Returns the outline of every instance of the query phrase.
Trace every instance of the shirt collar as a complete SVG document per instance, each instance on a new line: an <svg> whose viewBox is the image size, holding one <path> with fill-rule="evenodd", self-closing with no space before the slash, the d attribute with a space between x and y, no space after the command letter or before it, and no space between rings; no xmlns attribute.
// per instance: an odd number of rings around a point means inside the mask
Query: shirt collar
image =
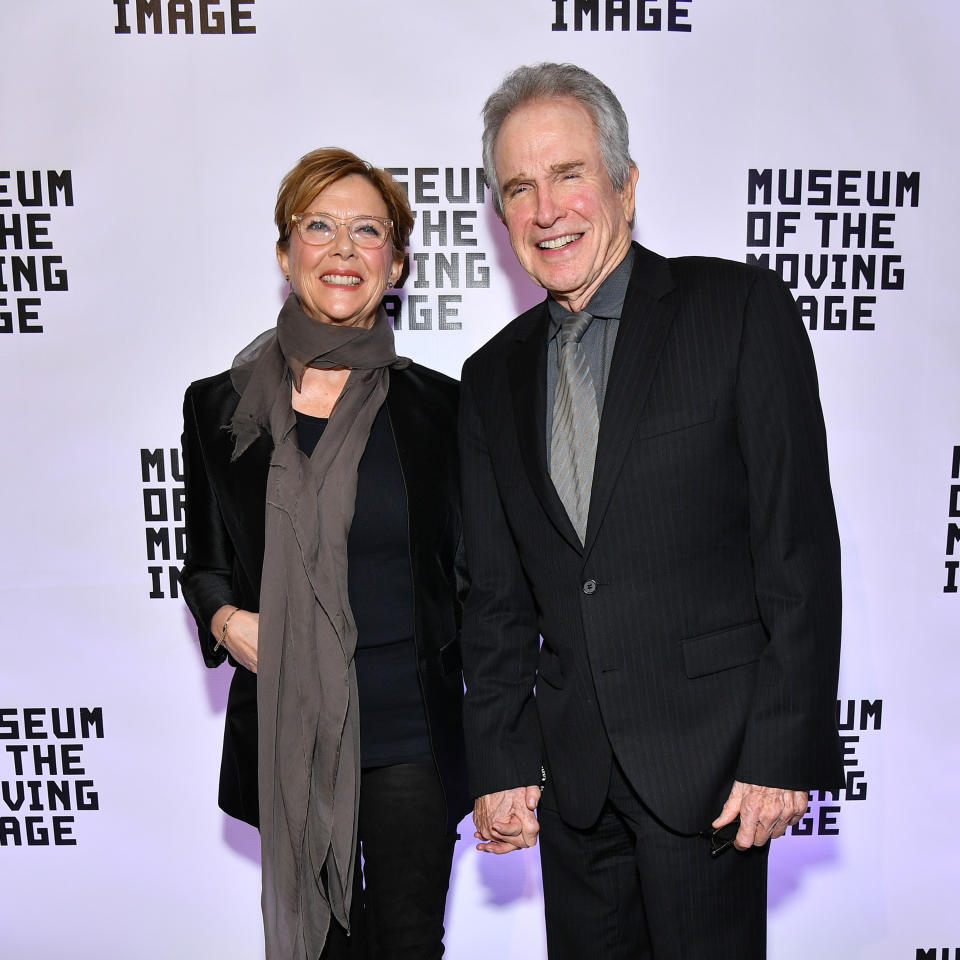
<svg viewBox="0 0 960 960"><path fill-rule="evenodd" d="M634 256L632 244L623 259L604 279L583 310L597 317L611 319L620 319L627 288L632 271ZM547 303L550 316L548 339L555 337L564 319L571 314L552 297L548 297Z"/></svg>

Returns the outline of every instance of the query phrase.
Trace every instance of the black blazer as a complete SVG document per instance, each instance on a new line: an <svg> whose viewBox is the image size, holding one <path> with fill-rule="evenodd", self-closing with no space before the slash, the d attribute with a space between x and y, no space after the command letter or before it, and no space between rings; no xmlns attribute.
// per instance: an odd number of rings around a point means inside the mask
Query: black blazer
<svg viewBox="0 0 960 960"><path fill-rule="evenodd" d="M843 785L835 714L840 634L839 548L815 369L808 338L789 292L773 273L739 263L699 258L667 260L637 245L605 395L585 546L581 546L548 476L545 439L546 305L541 303L511 323L465 363L461 390L461 461L467 558L472 583L464 611L465 722L471 785L474 795L539 782L541 763L547 768L547 788L565 821L583 828L594 821L606 796L612 752L642 798L667 825L692 834L718 816L733 779L796 790Z"/></svg>
<svg viewBox="0 0 960 960"><path fill-rule="evenodd" d="M397 446L407 493L415 607L415 639L432 749L445 791L451 830L468 810L462 727L462 681L459 638L461 610L458 588L463 582L457 455L455 433L458 386L453 380L414 363L404 370L391 370L386 405ZM226 650L215 651L209 624L215 611L225 603L258 612L264 545L265 490L273 440L264 433L236 462L230 463L233 441L227 428L239 398L228 372L192 383L185 394L183 448L186 477L187 553L181 578L184 597L196 621L205 663L214 668L225 660ZM224 812L258 826L256 676L236 663L228 699L218 800Z"/></svg>

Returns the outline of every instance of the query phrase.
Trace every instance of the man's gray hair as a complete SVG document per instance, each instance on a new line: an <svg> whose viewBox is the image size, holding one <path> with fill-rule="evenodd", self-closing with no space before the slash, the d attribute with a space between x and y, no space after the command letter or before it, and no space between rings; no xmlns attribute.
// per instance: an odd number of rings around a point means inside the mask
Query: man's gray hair
<svg viewBox="0 0 960 960"><path fill-rule="evenodd" d="M628 180L630 165L628 121L621 104L610 88L588 71L572 63L545 63L521 66L510 73L487 99L482 111L484 126L482 140L485 177L492 191L496 210L503 217L502 195L494 163L494 148L502 125L512 111L531 100L566 97L574 99L584 106L592 117L597 133L598 146L609 178L614 188L620 191Z"/></svg>

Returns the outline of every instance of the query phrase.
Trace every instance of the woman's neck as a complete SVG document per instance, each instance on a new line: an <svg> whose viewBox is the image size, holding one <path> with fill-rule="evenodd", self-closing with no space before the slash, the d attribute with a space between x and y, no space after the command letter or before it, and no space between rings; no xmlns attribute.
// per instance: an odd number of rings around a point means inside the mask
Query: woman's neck
<svg viewBox="0 0 960 960"><path fill-rule="evenodd" d="M299 392L293 385L291 399L292 407L296 411L320 418L329 418L351 372L349 368L325 369L308 367L304 369Z"/></svg>

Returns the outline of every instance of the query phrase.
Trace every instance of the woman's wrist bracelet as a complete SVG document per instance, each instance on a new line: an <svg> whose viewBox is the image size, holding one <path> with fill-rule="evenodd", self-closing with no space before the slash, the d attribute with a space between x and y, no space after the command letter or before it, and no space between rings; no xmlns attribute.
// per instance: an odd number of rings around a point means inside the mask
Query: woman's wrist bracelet
<svg viewBox="0 0 960 960"><path fill-rule="evenodd" d="M216 653L224 643L226 638L227 627L234 614L238 612L239 608L234 608L226 618L224 621L220 631L219 637L212 651Z"/></svg>

